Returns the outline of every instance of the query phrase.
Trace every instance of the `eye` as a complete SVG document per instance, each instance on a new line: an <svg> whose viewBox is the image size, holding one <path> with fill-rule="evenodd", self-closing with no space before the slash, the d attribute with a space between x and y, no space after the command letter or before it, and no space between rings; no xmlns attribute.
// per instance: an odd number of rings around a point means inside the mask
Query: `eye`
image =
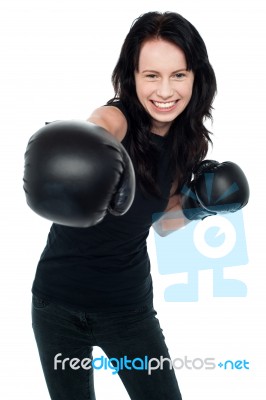
<svg viewBox="0 0 266 400"><path fill-rule="evenodd" d="M173 76L176 78L180 80L181 79L185 78L186 76L186 74L184 73L177 73Z"/></svg>
<svg viewBox="0 0 266 400"><path fill-rule="evenodd" d="M158 76L155 74L148 74L147 73L146 78L154 79Z"/></svg>

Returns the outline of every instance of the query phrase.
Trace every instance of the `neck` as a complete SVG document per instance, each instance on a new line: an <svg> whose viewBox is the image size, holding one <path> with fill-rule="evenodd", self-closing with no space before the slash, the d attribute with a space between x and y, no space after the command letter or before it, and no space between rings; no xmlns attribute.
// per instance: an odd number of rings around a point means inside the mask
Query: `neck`
<svg viewBox="0 0 266 400"><path fill-rule="evenodd" d="M153 121L152 125L151 130L154 134L161 136L166 136L169 131L171 124L171 122L167 123L160 123Z"/></svg>

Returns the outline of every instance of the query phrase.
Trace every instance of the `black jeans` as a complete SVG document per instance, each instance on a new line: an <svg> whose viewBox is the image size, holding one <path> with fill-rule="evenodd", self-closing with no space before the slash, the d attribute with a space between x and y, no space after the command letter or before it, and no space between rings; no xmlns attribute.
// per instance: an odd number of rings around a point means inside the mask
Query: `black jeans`
<svg viewBox="0 0 266 400"><path fill-rule="evenodd" d="M99 369L102 361L108 362L113 374L118 372L131 400L182 400L174 370L167 360L161 364L162 358L170 359L161 328L153 307L144 307L136 310L111 312L87 312L77 311L61 305L44 301L33 294L32 309L32 324L48 389L52 400L95 400L93 377L94 362ZM93 346L98 346L103 350L107 357L99 361L93 360L92 354ZM149 365L154 369L150 370Z"/></svg>

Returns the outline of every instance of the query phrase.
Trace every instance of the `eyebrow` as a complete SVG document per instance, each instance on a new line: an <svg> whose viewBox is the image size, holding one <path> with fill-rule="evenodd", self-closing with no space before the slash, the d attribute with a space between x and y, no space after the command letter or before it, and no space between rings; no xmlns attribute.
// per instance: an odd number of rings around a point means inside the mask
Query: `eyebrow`
<svg viewBox="0 0 266 400"><path fill-rule="evenodd" d="M140 73L145 73L149 72L156 73L158 74L159 72L155 70L150 69L146 69L144 70ZM185 68L181 68L172 72L172 74L177 73L183 71L187 71L187 68L183 67Z"/></svg>

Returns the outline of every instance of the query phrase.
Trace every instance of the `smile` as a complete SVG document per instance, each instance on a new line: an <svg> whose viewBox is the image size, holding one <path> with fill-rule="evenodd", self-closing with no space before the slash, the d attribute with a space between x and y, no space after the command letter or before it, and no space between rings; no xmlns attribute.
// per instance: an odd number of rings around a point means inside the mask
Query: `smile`
<svg viewBox="0 0 266 400"><path fill-rule="evenodd" d="M170 110L177 104L178 100L169 102L159 102L151 100L152 104L157 108L163 110Z"/></svg>

